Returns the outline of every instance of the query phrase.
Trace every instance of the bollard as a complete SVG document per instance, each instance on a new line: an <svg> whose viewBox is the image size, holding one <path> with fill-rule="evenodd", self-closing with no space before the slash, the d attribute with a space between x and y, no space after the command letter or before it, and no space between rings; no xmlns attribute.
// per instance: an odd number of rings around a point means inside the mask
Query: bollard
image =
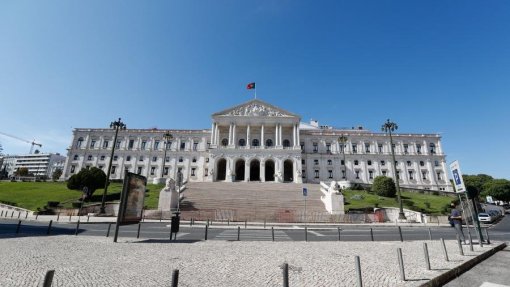
<svg viewBox="0 0 510 287"><path fill-rule="evenodd" d="M19 232L21 224L21 220L19 220L16 231L16 234L19 234Z"/></svg>
<svg viewBox="0 0 510 287"><path fill-rule="evenodd" d="M26 214L25 219L27 219L28 215L28 211L26 211Z"/></svg>
<svg viewBox="0 0 510 287"><path fill-rule="evenodd" d="M49 235L51 231L52 224L52 220L50 220L47 231L47 235Z"/></svg>
<svg viewBox="0 0 510 287"><path fill-rule="evenodd" d="M192 223L193 223L192 219L190 219L190 227L192 227Z"/></svg>
<svg viewBox="0 0 510 287"><path fill-rule="evenodd" d="M238 225L238 229L237 232L238 230L237 235L237 241L240 241L240 228Z"/></svg>
<svg viewBox="0 0 510 287"><path fill-rule="evenodd" d="M307 229L306 225L304 230L305 234L305 241L307 242L308 241L307 238Z"/></svg>
<svg viewBox="0 0 510 287"><path fill-rule="evenodd" d="M464 254L461 241L460 237L457 234L457 241L459 249L459 254L462 256L464 256Z"/></svg>
<svg viewBox="0 0 510 287"><path fill-rule="evenodd" d="M341 228L339 227L337 227L338 233L338 241L341 241Z"/></svg>
<svg viewBox="0 0 510 287"><path fill-rule="evenodd" d="M424 254L426 266L427 270L431 270L430 263L429 255L428 250L427 243L424 242L423 245Z"/></svg>
<svg viewBox="0 0 510 287"><path fill-rule="evenodd" d="M271 227L272 235L272 240L274 243L275 239L274 232L274 227Z"/></svg>
<svg viewBox="0 0 510 287"><path fill-rule="evenodd" d="M21 212L19 210L18 215L18 220L20 218Z"/></svg>
<svg viewBox="0 0 510 287"><path fill-rule="evenodd" d="M12 219L13 217L14 211L12 211L11 216Z"/></svg>
<svg viewBox="0 0 510 287"><path fill-rule="evenodd" d="M60 213L59 211L57 214L57 223L59 221Z"/></svg>
<svg viewBox="0 0 510 287"><path fill-rule="evenodd" d="M78 219L75 232L75 236L79 235L78 234L80 222L80 220Z"/></svg>
<svg viewBox="0 0 510 287"><path fill-rule="evenodd" d="M247 220L245 220L245 230L247 227Z"/></svg>
<svg viewBox="0 0 510 287"><path fill-rule="evenodd" d="M444 240L443 238L440 238L440 240L442 244L442 248L445 260L445 261L449 261L449 260L448 256L447 251Z"/></svg>
<svg viewBox="0 0 510 287"><path fill-rule="evenodd" d="M370 230L371 241L374 241L373 231L371 227Z"/></svg>
<svg viewBox="0 0 510 287"><path fill-rule="evenodd" d="M172 284L171 286L173 287L177 287L178 285L178 281L179 271L178 269L174 269L172 275L172 280L171 284Z"/></svg>
<svg viewBox="0 0 510 287"><path fill-rule="evenodd" d="M71 222L72 218L72 213L70 213L69 216L69 222Z"/></svg>
<svg viewBox="0 0 510 287"><path fill-rule="evenodd" d="M264 229L266 229L266 219L264 219Z"/></svg>
<svg viewBox="0 0 510 287"><path fill-rule="evenodd" d="M469 228L468 230L468 234L470 249L470 251L474 251L472 239L471 233L469 232Z"/></svg>
<svg viewBox="0 0 510 287"><path fill-rule="evenodd" d="M38 218L38 214L39 215L37 212L35 220L39 219Z"/></svg>
<svg viewBox="0 0 510 287"><path fill-rule="evenodd" d="M363 286L362 281L362 276L360 262L360 258L359 256L355 256L355 262L356 272L358 279L358 286L361 287Z"/></svg>
<svg viewBox="0 0 510 287"><path fill-rule="evenodd" d="M46 274L44 279L43 286L44 287L51 287L54 275L55 270L48 270Z"/></svg>
<svg viewBox="0 0 510 287"><path fill-rule="evenodd" d="M106 237L109 237L111 227L112 223L109 223L107 231Z"/></svg>
<svg viewBox="0 0 510 287"><path fill-rule="evenodd" d="M137 240L140 236L141 223L138 223L137 238Z"/></svg>
<svg viewBox="0 0 510 287"><path fill-rule="evenodd" d="M398 226L399 235L400 237L400 241L403 242L403 238L402 231L400 226Z"/></svg>
<svg viewBox="0 0 510 287"><path fill-rule="evenodd" d="M87 222L89 222L90 215L88 213L87 218Z"/></svg>
<svg viewBox="0 0 510 287"><path fill-rule="evenodd" d="M3 216L4 211L2 209L0 216L0 217L4 217Z"/></svg>
<svg viewBox="0 0 510 287"><path fill-rule="evenodd" d="M208 230L208 225L206 225L205 228L205 240L207 240Z"/></svg>
<svg viewBox="0 0 510 287"><path fill-rule="evenodd" d="M432 241L432 239L431 228L428 228L429 238L430 241Z"/></svg>
<svg viewBox="0 0 510 287"><path fill-rule="evenodd" d="M160 212L160 217L159 221L162 222L162 216L163 212ZM191 222L190 220L190 224L191 226Z"/></svg>
<svg viewBox="0 0 510 287"><path fill-rule="evenodd" d="M283 266L283 287L289 287L289 282L288 267L288 263L284 263Z"/></svg>
<svg viewBox="0 0 510 287"><path fill-rule="evenodd" d="M397 248L397 252L399 264L401 276L402 281L406 281L405 276L404 266L403 261L402 252L401 248Z"/></svg>
<svg viewBox="0 0 510 287"><path fill-rule="evenodd" d="M229 227L230 223L230 219L227 219L227 224Z"/></svg>
<svg viewBox="0 0 510 287"><path fill-rule="evenodd" d="M491 244L490 241L488 230L488 228L485 228L485 234L486 232L487 241L486 239L487 244Z"/></svg>
<svg viewBox="0 0 510 287"><path fill-rule="evenodd" d="M207 219L206 225L209 226L209 219Z"/></svg>

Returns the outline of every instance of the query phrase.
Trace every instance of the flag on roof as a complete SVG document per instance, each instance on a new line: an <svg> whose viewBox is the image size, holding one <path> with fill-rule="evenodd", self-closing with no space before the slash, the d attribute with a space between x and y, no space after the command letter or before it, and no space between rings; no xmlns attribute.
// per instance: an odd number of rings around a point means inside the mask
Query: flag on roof
<svg viewBox="0 0 510 287"><path fill-rule="evenodd" d="M247 89L255 89L255 82L253 82L248 84L247 85Z"/></svg>

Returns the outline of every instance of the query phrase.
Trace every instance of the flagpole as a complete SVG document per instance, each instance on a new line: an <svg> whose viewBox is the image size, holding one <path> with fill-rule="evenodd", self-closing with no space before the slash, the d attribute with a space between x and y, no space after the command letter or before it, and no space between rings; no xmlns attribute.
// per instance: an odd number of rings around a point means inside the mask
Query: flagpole
<svg viewBox="0 0 510 287"><path fill-rule="evenodd" d="M254 90L255 99L257 99L256 92L256 87Z"/></svg>

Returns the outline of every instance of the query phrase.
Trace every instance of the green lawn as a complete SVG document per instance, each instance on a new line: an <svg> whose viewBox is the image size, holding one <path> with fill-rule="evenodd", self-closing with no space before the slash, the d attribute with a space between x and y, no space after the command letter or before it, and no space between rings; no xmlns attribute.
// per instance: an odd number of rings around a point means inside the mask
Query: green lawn
<svg viewBox="0 0 510 287"><path fill-rule="evenodd" d="M13 203L17 206L31 210L36 210L46 205L48 201L59 201L65 207L71 207L71 203L76 200L81 196L80 192L72 190L67 190L66 183L58 182L0 182L0 201L9 204ZM406 192L402 192L404 208L419 210L424 209L425 212L432 214L441 214L444 208L455 198L447 196L438 196L425 194ZM381 197L365 191L358 191L348 190L344 192L346 205L346 210L379 207L398 207L398 201L394 198ZM145 201L145 206L149 209L157 209L160 191L164 186L164 184L159 185L147 184L148 190ZM122 187L122 183L112 183L108 190L107 201L114 201L119 199ZM103 189L96 190L89 203L100 203L102 199ZM426 206L428 201L430 207Z"/></svg>
<svg viewBox="0 0 510 287"><path fill-rule="evenodd" d="M46 205L48 201L58 201L65 207L71 207L71 203L81 197L81 192L67 189L66 183L58 182L0 182L0 202L8 204L15 204L16 206L31 210L36 210ZM164 185L159 185L147 184L149 191L145 200L145 205L152 209L157 208L159 196L159 192ZM112 183L108 189L107 201L114 201L119 199L122 187L122 183ZM93 195L89 203L100 203L102 199L103 189L97 189Z"/></svg>

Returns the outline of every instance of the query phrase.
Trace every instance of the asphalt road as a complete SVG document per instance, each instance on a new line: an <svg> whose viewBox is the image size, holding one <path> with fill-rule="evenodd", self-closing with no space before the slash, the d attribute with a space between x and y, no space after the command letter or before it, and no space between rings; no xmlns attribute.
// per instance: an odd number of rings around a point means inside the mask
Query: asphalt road
<svg viewBox="0 0 510 287"><path fill-rule="evenodd" d="M273 240L273 233L275 241L339 241L393 241L400 240L399 228L395 226L378 226L374 227L353 225L332 225L327 227L314 225L307 226L306 231L303 225L289 226L284 229L280 227L273 228L268 224L265 229L241 225L220 226L215 224L207 228L207 240L239 240L257 241L262 240L269 241ZM456 238L455 230L449 227L418 226L414 227L401 227L403 240L423 240L444 238L445 239L452 239ZM140 239L169 240L170 236L170 230L169 223L149 222L140 223ZM110 227L109 235L113 236L116 224L100 223L79 223L78 236L106 236ZM177 237L177 241L194 241L205 240L206 232L205 225L196 225L191 227L187 224L182 224ZM48 227L48 222L22 221L17 236L36 236L47 235ZM507 216L498 223L487 227L491 240L510 241L510 220ZM75 234L76 228L76 223L53 222L49 235ZM19 220L3 219L0 222L0 236L15 236ZM130 225L120 226L119 238L137 238L139 224ZM474 239L477 243L477 237L472 227L470 231ZM467 238L468 233L466 228L464 232Z"/></svg>

